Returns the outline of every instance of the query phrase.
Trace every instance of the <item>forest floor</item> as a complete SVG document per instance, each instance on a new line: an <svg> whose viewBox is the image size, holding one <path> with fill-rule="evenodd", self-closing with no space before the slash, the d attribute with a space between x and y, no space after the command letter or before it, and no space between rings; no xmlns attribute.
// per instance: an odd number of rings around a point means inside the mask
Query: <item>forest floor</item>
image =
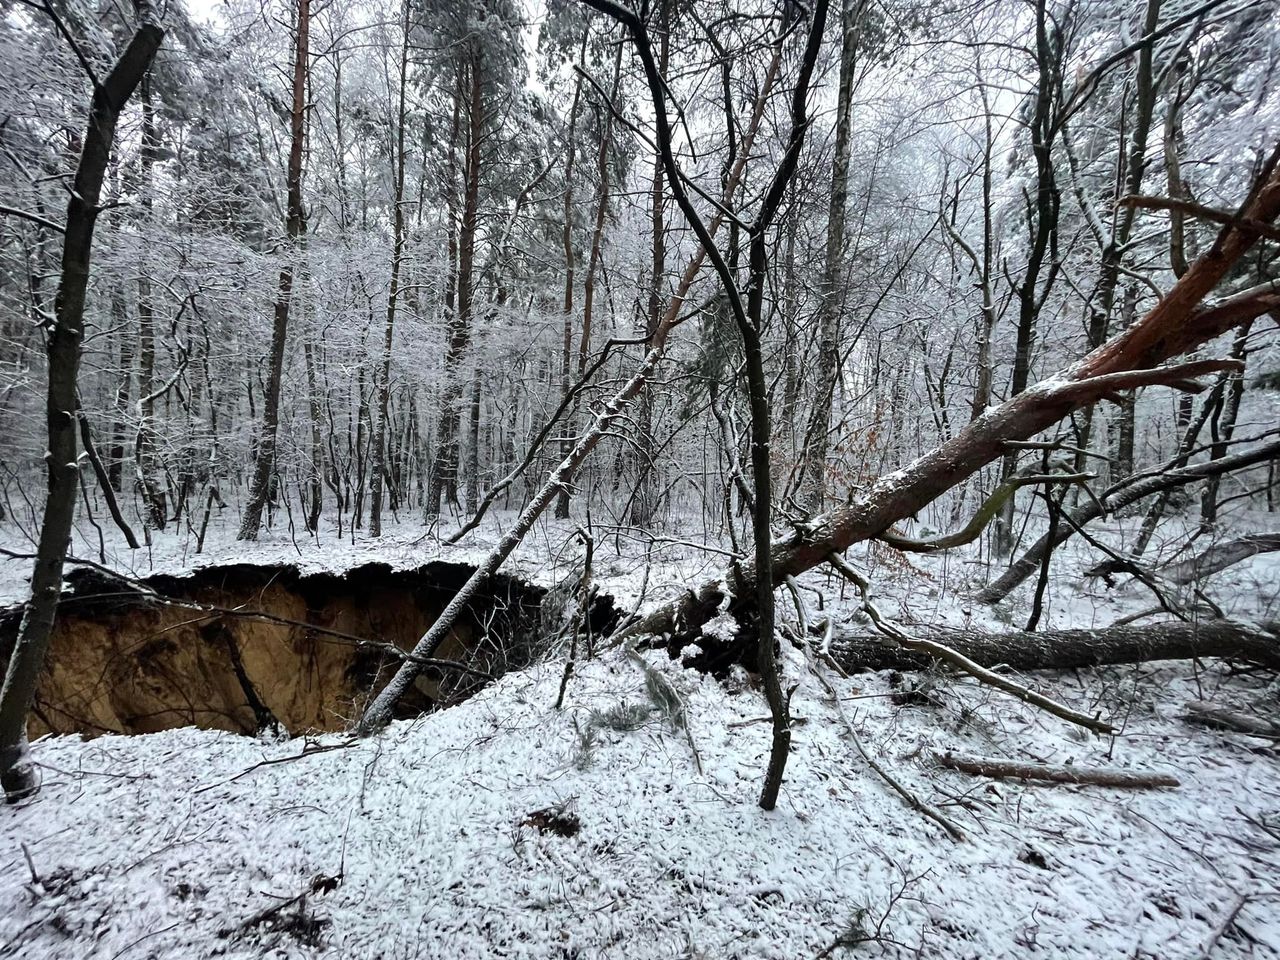
<svg viewBox="0 0 1280 960"><path fill-rule="evenodd" d="M1083 712L1100 711L1123 731L1097 738L968 679L924 674L925 695L905 698L885 673L829 679L871 757L966 833L961 843L910 808L864 762L808 660L788 645L784 667L797 726L781 804L769 814L756 807L770 736L763 696L746 675L721 684L650 652L644 659L684 700L682 727L639 665L616 649L577 667L561 710L553 708L565 667L562 653L504 677L469 701L356 742L337 735L272 742L191 728L137 737L47 738L33 745L44 786L36 800L0 811L0 958L337 957L800 957L804 956L1280 958L1280 753L1273 742L1188 724L1184 704L1201 699L1274 717L1278 687L1270 674L1232 674L1224 665L1167 662L1020 678ZM910 559L875 550L852 558L870 570L884 608L908 621L992 626L1024 620L1028 587L996 611L967 604L964 594L986 576L976 554ZM479 556L496 525L461 552L418 542L408 525L382 543L272 539L251 546L214 533L200 564L251 560L332 569L376 559L402 566ZM655 547L598 536L595 576L622 608L660 600L712 573L723 560L671 541ZM984 780L942 768L936 758L947 751L1177 775L1179 788L1136 790ZM1070 544L1057 559L1046 625L1094 627L1152 605L1138 588L1079 578L1093 557ZM1260 557L1220 575L1212 595L1239 615L1275 616L1280 569ZM543 583L570 573L568 529L547 526L528 542L510 570ZM194 564L175 539L126 566L174 573ZM842 620L853 618L837 581L812 573L804 580ZM0 565L0 595L21 599L25 562ZM1102 536L1125 537L1123 522Z"/></svg>

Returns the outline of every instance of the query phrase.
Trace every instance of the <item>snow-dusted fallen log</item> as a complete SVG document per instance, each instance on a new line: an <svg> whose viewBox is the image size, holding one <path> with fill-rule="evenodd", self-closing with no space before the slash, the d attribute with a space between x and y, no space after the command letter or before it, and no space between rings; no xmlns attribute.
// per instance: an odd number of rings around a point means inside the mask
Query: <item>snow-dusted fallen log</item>
<svg viewBox="0 0 1280 960"><path fill-rule="evenodd" d="M1005 666L1015 670L1065 669L1169 659L1222 658L1246 660L1280 668L1280 622L1251 625L1225 619L1190 623L1175 621L1143 625L1124 625L1092 630L1018 631L992 633L940 628L920 630L981 665L990 668ZM921 669L930 665L932 658L892 644L879 635L856 635L837 640L832 646L832 655L845 671Z"/></svg>
<svg viewBox="0 0 1280 960"><path fill-rule="evenodd" d="M1221 729L1226 729L1255 736L1280 740L1280 722L1235 710L1204 701L1191 701L1186 706L1186 719L1192 722Z"/></svg>
<svg viewBox="0 0 1280 960"><path fill-rule="evenodd" d="M968 774L995 778L1029 780L1049 783L1084 784L1113 787L1142 788L1177 787L1181 781L1170 775L1104 767L1079 767L1072 765L1056 765L948 753L934 755L942 766Z"/></svg>
<svg viewBox="0 0 1280 960"><path fill-rule="evenodd" d="M1248 535L1210 547L1196 556L1165 567L1161 574L1169 581L1180 585L1190 583L1223 570L1259 554L1280 551L1280 531Z"/></svg>

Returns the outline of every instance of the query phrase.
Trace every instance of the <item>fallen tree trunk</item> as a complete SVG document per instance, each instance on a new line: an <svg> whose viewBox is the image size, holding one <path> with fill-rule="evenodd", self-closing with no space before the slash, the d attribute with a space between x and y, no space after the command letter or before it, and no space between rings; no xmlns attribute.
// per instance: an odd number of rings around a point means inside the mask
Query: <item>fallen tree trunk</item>
<svg viewBox="0 0 1280 960"><path fill-rule="evenodd" d="M1079 409L1124 390L1159 384L1185 386L1189 378L1239 366L1235 360L1203 361L1155 370L1157 365L1185 353L1258 316L1280 308L1280 292L1267 282L1241 291L1210 306L1200 305L1258 240L1260 233L1252 224L1273 222L1280 213L1280 148L1276 146L1242 208L1243 218L1223 228L1213 245L1142 319L1057 375L996 406L940 446L873 483L848 504L796 526L791 535L777 539L772 552L774 581L781 582L816 566L855 543L878 537L1006 453L1008 441L1027 440ZM754 564L744 562L623 629L618 639L642 635L670 635L672 652L695 640L705 646L700 665L713 668L737 659L747 662L751 652L704 637L700 627L718 614L727 597L735 614L748 614L756 583Z"/></svg>
<svg viewBox="0 0 1280 960"><path fill-rule="evenodd" d="M1089 500L1068 514L1070 523L1060 525L1053 537L1046 533L999 577L976 594L974 598L980 602L990 604L998 602L1039 569L1047 552L1056 548L1074 535L1079 528L1103 515L1104 511L1114 512L1150 496L1209 477L1217 476L1267 462L1280 455L1280 440L1276 440L1246 451L1218 459L1170 470L1134 477L1114 487L1096 500Z"/></svg>
<svg viewBox="0 0 1280 960"><path fill-rule="evenodd" d="M1176 787L1180 785L1178 778L1165 774L1145 773L1117 768L1090 768L1071 765L1054 765L994 758L960 755L948 753L935 756L940 765L972 775L1002 778L1039 781L1049 783L1082 784L1115 787L1140 788Z"/></svg>
<svg viewBox="0 0 1280 960"><path fill-rule="evenodd" d="M1194 623L1174 621L1145 625L1114 626L1096 630L1020 631L988 633L947 628L928 628L924 633L986 668L1004 666L1017 670L1066 669L1148 661L1215 657L1246 660L1280 668L1280 621L1253 626L1226 620L1213 620ZM935 658L894 645L878 634L837 638L832 645L832 656L845 672L926 669Z"/></svg>
<svg viewBox="0 0 1280 960"><path fill-rule="evenodd" d="M1184 585L1221 571L1259 554L1280 551L1280 531L1248 535L1210 547L1195 557L1167 566L1162 572L1165 579L1174 584Z"/></svg>
<svg viewBox="0 0 1280 960"><path fill-rule="evenodd" d="M1204 701L1190 701L1186 706L1187 711L1185 718L1190 722L1219 729L1225 729L1253 736L1280 740L1280 722L1223 707Z"/></svg>

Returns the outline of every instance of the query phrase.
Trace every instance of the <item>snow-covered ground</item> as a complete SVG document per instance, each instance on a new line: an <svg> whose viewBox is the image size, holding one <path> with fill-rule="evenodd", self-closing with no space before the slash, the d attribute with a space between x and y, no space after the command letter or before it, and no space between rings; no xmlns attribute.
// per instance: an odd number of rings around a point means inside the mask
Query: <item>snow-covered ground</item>
<svg viewBox="0 0 1280 960"><path fill-rule="evenodd" d="M1213 957L1280 957L1280 763L1259 741L1195 729L1177 717L1179 700L1209 695L1242 706L1267 695L1260 683L1182 664L1119 669L1051 682L1053 692L1077 705L1121 712L1122 738L1092 739L962 680L935 689L942 706L894 707L882 677L837 681L846 711L889 771L959 824L969 839L959 844L908 808L859 759L818 686L795 653L788 664L799 725L782 803L768 815L755 805L770 736L758 691L730 687L653 659L684 697L701 775L688 739L659 713L628 732L621 707L650 705L640 668L616 652L579 669L562 710L553 709L562 666L554 660L507 677L462 706L392 728L378 739L270 743L188 729L135 738L55 739L34 746L45 787L38 799L0 818L0 955L18 957L804 957L864 936L870 955L946 957L1198 957L1211 940ZM937 768L933 754L946 749L1176 773L1183 786L1158 792L987 782ZM574 836L546 829L548 807L577 820ZM1238 905L1232 928L1213 939Z"/></svg>
<svg viewBox="0 0 1280 960"><path fill-rule="evenodd" d="M649 653L646 661L680 692L687 710L687 733L656 708L640 666L616 650L577 668L562 710L553 708L565 661L558 655L503 679L462 705L356 742L337 736L272 743L190 728L141 737L54 738L33 745L45 789L30 803L0 810L0 958L333 957L793 957L873 955L939 957L1280 957L1280 760L1274 743L1195 727L1182 718L1184 702L1200 698L1274 717L1280 693L1269 674L1228 675L1225 666L1166 663L1021 678L1074 707L1114 718L1122 735L1097 738L966 679L936 678L927 705L896 704L885 675L831 679L872 757L966 832L961 844L907 806L862 760L806 659L788 648L785 670L798 723L781 804L769 814L756 805L769 744L764 697L744 677L726 686ZM901 561L874 551L853 558L873 570L883 608L908 620L992 625L1024 619L1027 589L995 613L964 600L986 571L969 553ZM411 567L442 554L456 560L480 555L496 526L462 551L443 550L407 524L379 543L270 539L252 546L214 535L199 562L270 561L331 570L370 559ZM948 750L1056 763L1115 766L1177 775L1181 787L1149 791L994 782L939 768L935 756ZM714 572L719 561L672 543L650 552L634 543L615 556L612 539L596 556L596 576L625 608L662 599ZM1078 575L1097 556L1073 543L1057 559L1047 625L1094 627L1153 604L1139 587L1108 588ZM1260 558L1224 573L1212 595L1243 616L1275 616L1278 568ZM568 574L569 530L548 526L531 538L511 569L545 584ZM194 558L159 544L151 557L120 565L140 572L188 569ZM0 571L7 593L20 599L27 563L9 560ZM813 573L805 579L845 616L838 582ZM1099 531L1118 540L1124 524Z"/></svg>

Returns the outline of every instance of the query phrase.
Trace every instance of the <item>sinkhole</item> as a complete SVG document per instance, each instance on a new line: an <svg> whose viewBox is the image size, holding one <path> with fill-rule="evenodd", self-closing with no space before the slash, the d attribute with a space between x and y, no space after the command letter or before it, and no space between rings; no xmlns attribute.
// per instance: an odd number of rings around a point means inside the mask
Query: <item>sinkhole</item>
<svg viewBox="0 0 1280 960"><path fill-rule="evenodd" d="M380 563L365 564L340 573L305 573L292 566L239 564L208 567L180 576L156 576L130 582L82 567L69 573L28 730L32 738L46 734L139 734L186 726L248 734L278 730L291 734L346 730L403 659L474 570L469 565L439 561L399 571ZM458 703L504 672L521 668L546 651L558 627L543 588L500 574L489 580L433 656L465 668L427 666L397 710L402 718ZM0 611L0 663L6 662L17 634L22 605ZM588 612L593 631L607 631L616 617L610 598L595 596Z"/></svg>

